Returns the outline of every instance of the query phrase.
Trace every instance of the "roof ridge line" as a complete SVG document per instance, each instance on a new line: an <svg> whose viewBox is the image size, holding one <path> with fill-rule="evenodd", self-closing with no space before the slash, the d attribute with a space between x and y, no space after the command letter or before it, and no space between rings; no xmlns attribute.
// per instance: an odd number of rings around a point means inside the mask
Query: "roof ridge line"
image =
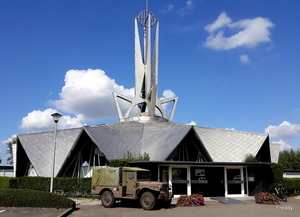
<svg viewBox="0 0 300 217"><path fill-rule="evenodd" d="M249 134L265 135L266 135L266 136L270 134L265 133L251 132L238 130L232 129L227 129L219 128L209 127L197 126L193 126L197 128L211 129L223 131L227 131L240 133Z"/></svg>

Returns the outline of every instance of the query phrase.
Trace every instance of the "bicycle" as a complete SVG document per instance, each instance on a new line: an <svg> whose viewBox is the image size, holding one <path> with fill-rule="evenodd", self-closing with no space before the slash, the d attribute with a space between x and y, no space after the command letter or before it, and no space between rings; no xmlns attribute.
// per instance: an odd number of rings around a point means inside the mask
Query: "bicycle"
<svg viewBox="0 0 300 217"><path fill-rule="evenodd" d="M275 187L275 193L282 201L287 202L287 190L284 188L282 184L277 184Z"/></svg>

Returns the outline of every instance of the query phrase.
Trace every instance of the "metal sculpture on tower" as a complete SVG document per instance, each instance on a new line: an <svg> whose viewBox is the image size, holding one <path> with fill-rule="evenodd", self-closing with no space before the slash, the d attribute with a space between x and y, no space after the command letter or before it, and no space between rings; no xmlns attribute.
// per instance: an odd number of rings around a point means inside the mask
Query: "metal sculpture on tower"
<svg viewBox="0 0 300 217"><path fill-rule="evenodd" d="M140 13L135 19L135 92L133 97L125 96L117 93L113 93L114 98L120 122L129 121L150 121L154 120L165 121L172 121L177 103L178 97L176 97L165 99L159 99L157 95L158 89L158 54L159 32L159 21L155 18L154 14L147 10ZM127 101L131 104L124 116L117 98ZM167 117L162 105L170 102L173 102L169 117ZM153 48L151 51L151 29L156 26L154 36ZM142 29L142 39L143 47L141 43L138 25L140 25ZM135 115L132 109L137 108L137 112Z"/></svg>

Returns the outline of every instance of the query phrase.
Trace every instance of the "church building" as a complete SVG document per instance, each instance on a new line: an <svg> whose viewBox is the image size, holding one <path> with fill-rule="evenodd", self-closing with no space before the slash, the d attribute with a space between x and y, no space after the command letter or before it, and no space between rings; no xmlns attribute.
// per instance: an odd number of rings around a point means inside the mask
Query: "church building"
<svg viewBox="0 0 300 217"><path fill-rule="evenodd" d="M100 166L106 166L108 161L115 159L122 159L129 154L136 157L146 155L150 157L149 161L135 161L130 163L131 165L152 170L152 180L165 181L169 183L175 196L187 194L202 193L206 196L220 196L231 197L252 195L258 191L262 190L272 174L270 168L272 162L278 162L279 147L270 143L268 134L246 132L173 123L173 119L178 98L158 99L158 66L159 22L151 11L144 10L135 19L135 95L131 97L113 93L113 97L120 122L111 124L90 125L77 128L58 130L55 157L54 177L90 177L92 168ZM50 177L52 172L54 131L22 134L17 136L17 144L14 150L14 169L16 177L27 176L35 176ZM255 156L261 163L250 163L244 162L245 158L250 155ZM122 111L120 104L123 100L130 104L128 111ZM167 115L165 105L171 106L171 112Z"/></svg>

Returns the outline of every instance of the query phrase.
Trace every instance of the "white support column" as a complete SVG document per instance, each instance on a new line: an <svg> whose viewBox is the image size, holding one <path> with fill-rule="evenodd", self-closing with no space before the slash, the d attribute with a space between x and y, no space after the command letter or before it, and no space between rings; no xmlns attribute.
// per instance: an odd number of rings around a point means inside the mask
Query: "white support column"
<svg viewBox="0 0 300 217"><path fill-rule="evenodd" d="M13 159L13 173L14 173L13 177L16 177L16 172L17 160L17 156L16 158L17 154L17 144L13 143L12 145Z"/></svg>
<svg viewBox="0 0 300 217"><path fill-rule="evenodd" d="M189 195L193 194L191 192L191 168L189 165L187 168L187 181L188 179L187 188L187 194Z"/></svg>
<svg viewBox="0 0 300 217"><path fill-rule="evenodd" d="M246 179L245 182L247 191L247 195L246 196L250 195L249 194L249 188L248 183L249 185L248 180L249 180L248 175L248 167L246 167L245 169L246 177L245 175Z"/></svg>
<svg viewBox="0 0 300 217"><path fill-rule="evenodd" d="M244 183L245 182L244 177L243 168L240 169L241 173L241 179L243 182L241 185L241 193L244 197L245 194Z"/></svg>
<svg viewBox="0 0 300 217"><path fill-rule="evenodd" d="M224 169L224 176L225 190L225 197L228 197L228 193L227 178L227 170L225 166Z"/></svg>
<svg viewBox="0 0 300 217"><path fill-rule="evenodd" d="M172 167L173 166L169 165L169 173L168 171L169 179L169 185L171 188L173 193L172 179Z"/></svg>

